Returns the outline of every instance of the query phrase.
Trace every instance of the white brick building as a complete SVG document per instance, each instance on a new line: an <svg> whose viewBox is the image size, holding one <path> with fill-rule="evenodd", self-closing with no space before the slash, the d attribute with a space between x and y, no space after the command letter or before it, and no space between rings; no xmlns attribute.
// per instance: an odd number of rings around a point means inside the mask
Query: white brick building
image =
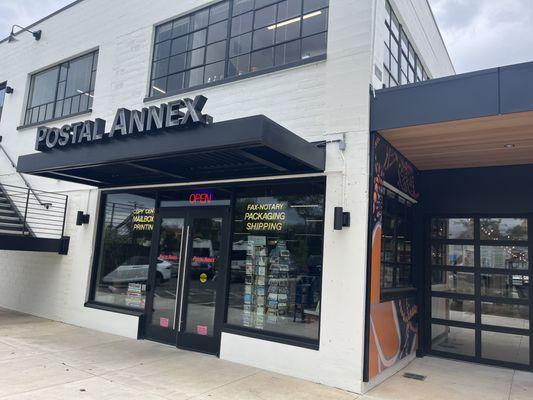
<svg viewBox="0 0 533 400"><path fill-rule="evenodd" d="M256 0L255 15L274 4L279 12L268 25L251 27L258 40L271 40L263 37L296 24L303 26L293 37L299 52L294 62L268 62L263 54L280 49L288 60L288 47L268 47L257 59L252 47L251 66L236 79L229 79L230 61L223 65L224 78L209 83L207 71L200 87L193 85L192 71L177 74L184 88L155 95L153 87L159 82L153 75L157 26L226 2L198 0L162 1L153 4L138 0L128 1L80 0L27 28L42 31L42 38L37 41L28 33L18 33L13 41L0 41L0 82L13 89L13 93L5 94L0 123L1 145L13 160L34 152L37 126L55 127L98 118L106 120L108 130L119 107L135 110L201 94L210 99L203 110L213 116L215 123L262 114L311 143L322 143L326 155L324 171L300 174L285 168L285 173L260 179L250 176L234 181L231 176L213 180L207 174L201 179L165 183L165 189L177 184L190 189L261 180L269 188L269 179L291 182L325 177L321 234L323 250L319 276L308 271L311 261L286 261L297 269L287 289L295 302L275 318L288 326L287 333L246 325L241 335L235 322L222 321L218 354L222 358L358 392L365 391L365 318L370 162L369 94L372 88L381 88L391 72L401 79L402 67L384 60L384 42L388 42L391 28L384 21L391 18L386 0L304 0L302 8L280 17L283 6L290 10L291 4L274 0ZM129 310L95 300L93 287L99 265L98 240L102 240L98 227L105 205L100 189L64 180L25 175L32 189L69 195L64 236L70 236L68 255L34 252L0 251L0 306L85 327L135 338L144 336L143 309ZM422 78L437 78L455 73L427 0L398 0L390 2L414 53L412 74L405 68L407 80L416 81L417 65ZM37 94L36 74L95 51L98 55L94 88L81 89L76 112L57 111L58 101L67 101L51 94L54 111L38 109L36 117L26 113L51 91L63 86L60 75L51 88L43 84L43 94ZM2 152L0 156L0 184L22 187L27 186ZM307 37L318 42L321 29L313 24L325 15L327 23L327 50L312 42L312 56L304 55ZM351 227L333 230L335 206L351 213ZM316 297L306 309L299 296L304 296L304 285L310 285ZM320 331L300 341L297 329L314 329L320 320ZM75 224L78 210L90 215L89 223L81 226ZM371 376L373 383L395 371L402 363L395 364L381 376ZM107 185L107 190L127 186L144 187L140 183ZM120 290L118 284L108 284L109 296ZM228 286L236 285L227 267ZM48 155L71 152L54 148ZM188 69L195 51L189 47ZM246 313L246 298L238 313ZM179 273L170 283L181 284ZM307 252L300 260L318 255ZM150 180L151 190L161 189ZM274 251L282 248L278 237ZM162 318L159 329L170 322ZM293 255L302 250L289 247ZM402 361L415 357L412 352ZM306 37L306 29L313 33Z"/></svg>

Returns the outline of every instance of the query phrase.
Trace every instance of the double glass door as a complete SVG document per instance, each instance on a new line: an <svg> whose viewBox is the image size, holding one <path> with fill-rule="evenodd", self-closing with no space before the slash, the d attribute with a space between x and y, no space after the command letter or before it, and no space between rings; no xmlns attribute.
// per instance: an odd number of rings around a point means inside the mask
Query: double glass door
<svg viewBox="0 0 533 400"><path fill-rule="evenodd" d="M210 207L206 208L174 209L162 209L156 217L151 251L144 334L145 338L176 345L185 348L213 354L218 354L220 342L220 329L223 317L225 287L228 253L228 209L223 207Z"/></svg>
<svg viewBox="0 0 533 400"><path fill-rule="evenodd" d="M429 246L427 261L430 294L428 304L430 312L428 339L430 352L455 358L525 369L533 368L533 345L531 303L533 291L530 282L533 275L531 264L531 218L519 216L508 217L490 216L447 217L432 218L430 223Z"/></svg>

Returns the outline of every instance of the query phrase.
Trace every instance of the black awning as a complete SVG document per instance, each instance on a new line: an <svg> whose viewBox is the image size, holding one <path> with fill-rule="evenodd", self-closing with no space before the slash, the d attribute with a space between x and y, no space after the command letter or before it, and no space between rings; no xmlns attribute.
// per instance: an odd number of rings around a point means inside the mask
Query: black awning
<svg viewBox="0 0 533 400"><path fill-rule="evenodd" d="M197 125L186 130L166 128L153 135L132 136L125 139L21 156L18 161L18 172L102 187L165 183L173 183L302 173L323 172L325 165L325 149L308 142L264 116L260 115L207 125Z"/></svg>

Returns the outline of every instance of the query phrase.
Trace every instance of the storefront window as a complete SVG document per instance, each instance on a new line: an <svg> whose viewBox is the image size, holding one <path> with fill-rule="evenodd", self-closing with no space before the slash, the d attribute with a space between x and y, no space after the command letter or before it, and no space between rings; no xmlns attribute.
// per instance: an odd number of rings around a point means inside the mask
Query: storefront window
<svg viewBox="0 0 533 400"><path fill-rule="evenodd" d="M324 218L324 185L321 181L303 184L285 184L243 188L237 191L233 225L233 239L231 263L231 278L227 322L232 325L280 334L318 340L320 312Z"/></svg>
<svg viewBox="0 0 533 400"><path fill-rule="evenodd" d="M144 310L146 297L146 282L148 277L150 249L151 245L155 204L155 192L150 194L142 193L134 194L130 193L110 194L104 197L104 220L101 235L101 241L100 254L97 265L94 301L112 305ZM172 264L165 260L158 260L157 271L158 279L163 280L170 278L172 271Z"/></svg>
<svg viewBox="0 0 533 400"><path fill-rule="evenodd" d="M382 239L381 264L381 286L382 300L386 300L391 296L395 296L399 290L413 288L411 267L412 263L412 227L414 224L414 219L412 207L412 203L390 190L384 189L383 202Z"/></svg>

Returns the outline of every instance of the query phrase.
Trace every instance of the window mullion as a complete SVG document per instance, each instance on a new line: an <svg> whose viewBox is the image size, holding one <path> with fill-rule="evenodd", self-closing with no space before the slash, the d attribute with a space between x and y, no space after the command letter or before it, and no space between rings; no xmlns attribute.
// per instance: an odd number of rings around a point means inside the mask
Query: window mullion
<svg viewBox="0 0 533 400"><path fill-rule="evenodd" d="M57 80L56 78L55 92L53 106L53 111L52 118L55 118L56 114L56 106L57 102L58 90L60 80L61 68L63 64L58 65ZM67 72L68 74L68 70L67 68ZM65 81L65 85L66 87L66 83ZM60 113L63 114L63 112Z"/></svg>
<svg viewBox="0 0 533 400"><path fill-rule="evenodd" d="M231 36L232 29L233 17L234 2L230 0L229 2L228 13L227 33L226 38L227 42L226 45L224 65L224 75L223 79L226 79L228 76L230 58L229 56ZM253 30L253 25L252 28Z"/></svg>

